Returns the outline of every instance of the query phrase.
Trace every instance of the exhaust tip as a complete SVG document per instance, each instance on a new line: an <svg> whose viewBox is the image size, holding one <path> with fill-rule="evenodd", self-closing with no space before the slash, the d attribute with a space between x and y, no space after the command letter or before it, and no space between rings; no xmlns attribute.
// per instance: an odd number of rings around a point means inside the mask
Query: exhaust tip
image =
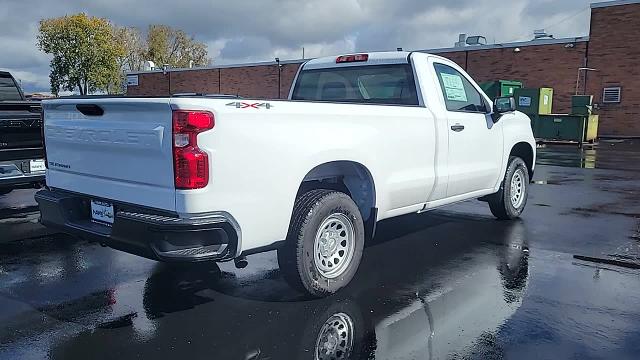
<svg viewBox="0 0 640 360"><path fill-rule="evenodd" d="M246 256L241 256L239 257L234 259L234 263L236 268L241 269L245 268L248 264L248 260L247 260Z"/></svg>

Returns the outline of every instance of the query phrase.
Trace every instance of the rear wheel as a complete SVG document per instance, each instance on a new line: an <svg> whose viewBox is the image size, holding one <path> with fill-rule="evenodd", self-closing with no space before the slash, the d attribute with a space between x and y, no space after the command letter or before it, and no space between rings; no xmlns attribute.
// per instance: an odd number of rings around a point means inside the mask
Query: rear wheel
<svg viewBox="0 0 640 360"><path fill-rule="evenodd" d="M284 277L293 287L315 297L322 297L334 293L349 283L355 274L361 260L364 242L364 227L362 217L358 208L351 198L346 194L331 190L319 189L310 191L297 198L285 246L278 250L278 262Z"/></svg>
<svg viewBox="0 0 640 360"><path fill-rule="evenodd" d="M510 156L509 163L504 178L499 191L489 197L488 201L492 214L497 218L503 220L508 220L518 218L524 209L526 205L528 195L529 175L527 167L524 161L520 157Z"/></svg>
<svg viewBox="0 0 640 360"><path fill-rule="evenodd" d="M361 311L356 302L350 299L340 299L319 304L313 317L308 320L301 337L299 350L294 358L306 358L311 349L315 354L308 357L316 360L330 359L334 360L371 358L367 352L369 341L367 336L370 332L365 331L365 323Z"/></svg>

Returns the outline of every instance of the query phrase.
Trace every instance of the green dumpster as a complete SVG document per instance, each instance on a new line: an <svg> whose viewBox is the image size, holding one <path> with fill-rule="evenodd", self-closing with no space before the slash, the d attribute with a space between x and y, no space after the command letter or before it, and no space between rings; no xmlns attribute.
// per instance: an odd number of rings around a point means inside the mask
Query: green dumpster
<svg viewBox="0 0 640 360"><path fill-rule="evenodd" d="M522 88L513 90L516 103L516 109L529 115L548 114L552 114L553 92L553 88Z"/></svg>
<svg viewBox="0 0 640 360"><path fill-rule="evenodd" d="M492 81L481 83L480 86L485 93L493 100L498 97L509 96L513 96L515 89L523 88L523 83L519 81L509 80L495 80L497 81Z"/></svg>
<svg viewBox="0 0 640 360"><path fill-rule="evenodd" d="M581 115L559 114L542 114L537 116L534 129L534 136L539 139L555 141L568 141L582 143L585 138L585 133L587 117Z"/></svg>
<svg viewBox="0 0 640 360"><path fill-rule="evenodd" d="M581 115L588 116L592 114L593 106L592 107L593 101L593 95L573 95L571 101L572 111L571 109L571 114L576 114Z"/></svg>

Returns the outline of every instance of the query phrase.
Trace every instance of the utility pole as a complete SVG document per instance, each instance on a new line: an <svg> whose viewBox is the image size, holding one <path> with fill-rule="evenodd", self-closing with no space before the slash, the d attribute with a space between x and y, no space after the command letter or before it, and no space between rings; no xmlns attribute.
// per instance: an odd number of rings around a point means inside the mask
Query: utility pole
<svg viewBox="0 0 640 360"><path fill-rule="evenodd" d="M167 76L168 82L168 96L171 96L171 74L169 70L169 64L163 64L162 68L163 74L163 75Z"/></svg>
<svg viewBox="0 0 640 360"><path fill-rule="evenodd" d="M578 95L579 89L579 84L581 72L584 71L585 73L585 89L586 87L586 80L587 72L592 71L598 71L597 69L585 67L580 67L579 69L578 67L578 72L576 82L575 95Z"/></svg>
<svg viewBox="0 0 640 360"><path fill-rule="evenodd" d="M275 59L277 65L278 73L278 99L280 99L281 95L281 89L280 91L281 85L281 67L280 60L277 56Z"/></svg>

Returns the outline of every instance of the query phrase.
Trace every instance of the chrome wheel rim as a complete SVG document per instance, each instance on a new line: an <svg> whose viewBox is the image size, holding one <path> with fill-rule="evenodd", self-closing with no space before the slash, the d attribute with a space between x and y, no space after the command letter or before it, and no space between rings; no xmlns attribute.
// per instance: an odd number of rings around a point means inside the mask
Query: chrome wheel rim
<svg viewBox="0 0 640 360"><path fill-rule="evenodd" d="M335 213L328 216L321 224L317 232L314 243L314 261L316 268L323 277L330 278L335 278L343 274L347 269L353 257L355 245L355 235L353 223L346 215L339 213Z"/></svg>
<svg viewBox="0 0 640 360"><path fill-rule="evenodd" d="M526 192L525 175L523 169L517 169L514 173L511 179L510 190L510 197L511 203L514 208L519 208L523 203L526 196Z"/></svg>
<svg viewBox="0 0 640 360"><path fill-rule="evenodd" d="M342 313L338 313L333 315L325 322L320 331L316 343L315 360L336 359L347 359L350 355L353 345L354 333L353 320L346 314Z"/></svg>

